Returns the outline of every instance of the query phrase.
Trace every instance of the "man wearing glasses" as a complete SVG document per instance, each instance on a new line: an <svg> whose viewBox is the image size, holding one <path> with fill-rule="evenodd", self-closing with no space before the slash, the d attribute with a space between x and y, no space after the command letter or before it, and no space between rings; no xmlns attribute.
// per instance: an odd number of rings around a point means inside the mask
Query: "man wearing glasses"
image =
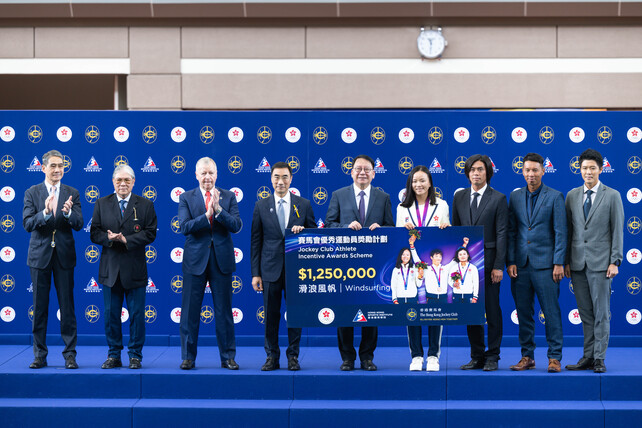
<svg viewBox="0 0 642 428"><path fill-rule="evenodd" d="M326 217L326 227L346 227L356 231L360 230L365 227L373 230L381 226L396 226L392 214L390 198L388 194L371 186L371 183L375 176L373 159L366 155L360 155L354 158L351 175L353 179L353 184L333 192ZM361 363L361 369L369 371L376 371L377 367L373 362L378 332L377 327L362 327L362 337L359 349L359 355ZM354 327L339 327L338 332L338 344L343 362L339 369L343 371L353 371L356 357L356 351L353 345L354 337Z"/></svg>

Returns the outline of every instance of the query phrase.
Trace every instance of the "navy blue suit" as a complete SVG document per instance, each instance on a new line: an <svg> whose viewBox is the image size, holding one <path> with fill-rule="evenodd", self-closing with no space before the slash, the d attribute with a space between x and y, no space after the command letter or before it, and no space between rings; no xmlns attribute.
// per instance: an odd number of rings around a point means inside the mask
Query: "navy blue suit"
<svg viewBox="0 0 642 428"><path fill-rule="evenodd" d="M23 225L26 231L31 233L27 260L33 285L34 314L32 327L34 343L34 356L45 359L48 353L46 342L49 297L52 272L61 314L61 335L65 346L62 356L76 355L77 333L73 294L74 284L74 268L76 264L75 243L72 230L79 231L83 225L83 221L79 193L76 189L61 183L56 215L51 214L47 220L44 216L45 201L49 195L46 185L41 183L27 189L24 196ZM73 204L70 216L67 218L61 210L68 197L71 196ZM52 248L52 241L56 243Z"/></svg>
<svg viewBox="0 0 642 428"><path fill-rule="evenodd" d="M563 340L562 325L559 303L559 284L553 280L553 265L563 265L566 252L567 232L566 211L562 193L542 184L531 214L529 212L527 199L529 193L527 187L516 190L510 194L507 265L517 265L517 277L511 280L511 289L515 301L519 323L519 337L522 355L534 359L535 342L534 337L535 323L533 319L534 309L534 295L536 294L545 317L546 336L549 345L548 358L561 361Z"/></svg>
<svg viewBox="0 0 642 428"><path fill-rule="evenodd" d="M219 214L214 216L211 226L206 216L205 203L201 191L198 187L180 195L178 213L181 233L186 236L182 266L184 277L183 284L180 329L182 359L195 361L196 357L201 308L207 281L209 280L212 294L218 347L222 362L235 357L236 351L234 324L231 307L232 291L232 274L236 268L234 248L230 233L237 233L241 228L242 224L235 195L231 192L217 187L220 194L219 204L222 210Z"/></svg>
<svg viewBox="0 0 642 428"><path fill-rule="evenodd" d="M90 231L91 242L102 246L99 269L99 282L104 285L103 292L105 307L105 331L109 350L108 357L119 359L123 348L121 315L123 302L126 297L130 317L130 334L128 346L128 357L142 360L142 350L145 340L145 295L148 279L145 246L152 243L156 238L157 226L157 216L152 202L132 193L123 215L121 213L117 196L115 193L99 199L95 204ZM108 230L114 233L122 233L127 240L126 244L108 239Z"/></svg>
<svg viewBox="0 0 642 428"><path fill-rule="evenodd" d="M274 357L278 361L280 354L278 343L278 334L282 293L287 301L285 285L285 239L278 221L274 195L256 202L254 209L251 232L251 261L252 277L262 277L265 318L265 349L268 357ZM309 200L290 194L290 213L286 225L286 229L298 225L308 228L315 228L316 224L312 207ZM288 338L289 345L286 351L287 358L298 357L301 334L302 328L288 328Z"/></svg>
<svg viewBox="0 0 642 428"><path fill-rule="evenodd" d="M325 227L347 227L354 221L360 221L359 211L357 206L353 184L333 192L326 216ZM365 222L361 226L366 228L375 223L381 226L395 226L391 208L390 198L388 194L371 186ZM377 342L378 331L377 327L362 327L362 338L359 349L359 356L361 361L373 360ZM356 357L356 351L353 345L354 337L354 327L340 327L338 331L338 344L341 356L343 361L354 361Z"/></svg>

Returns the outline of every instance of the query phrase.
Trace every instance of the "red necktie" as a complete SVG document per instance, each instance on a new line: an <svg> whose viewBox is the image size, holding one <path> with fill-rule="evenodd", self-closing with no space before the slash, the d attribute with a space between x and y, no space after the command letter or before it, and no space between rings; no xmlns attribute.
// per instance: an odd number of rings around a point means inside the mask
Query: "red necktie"
<svg viewBox="0 0 642 428"><path fill-rule="evenodd" d="M208 190L205 194L206 198L205 204L206 206L206 211L207 211L211 201L211 194ZM208 217L208 221L210 222L210 225L212 225L212 216Z"/></svg>

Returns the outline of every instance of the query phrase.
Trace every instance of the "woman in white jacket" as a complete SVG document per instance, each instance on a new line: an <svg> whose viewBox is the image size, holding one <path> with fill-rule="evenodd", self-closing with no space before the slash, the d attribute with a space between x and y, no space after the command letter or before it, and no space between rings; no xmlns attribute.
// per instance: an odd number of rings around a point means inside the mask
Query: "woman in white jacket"
<svg viewBox="0 0 642 428"><path fill-rule="evenodd" d="M437 197L431 174L428 168L422 164L414 168L410 173L407 180L404 200L397 206L396 227L404 227L409 230L419 227L437 227L444 228L450 226L448 203ZM410 366L410 371L421 371L423 367L423 348L421 338L422 334L421 326L408 326L407 329L409 345L412 359ZM440 345L443 325L428 326L429 349L427 356L426 371L439 371ZM412 244L415 240L411 238L411 248L415 263L419 260Z"/></svg>
<svg viewBox="0 0 642 428"><path fill-rule="evenodd" d="M409 248L402 248L398 255L395 267L392 272L391 283L392 300L394 304L405 303L415 303L417 295L417 271L413 263L411 252Z"/></svg>
<svg viewBox="0 0 642 428"><path fill-rule="evenodd" d="M448 281L453 290L453 302L464 302L477 303L479 291L479 275L476 266L470 263L470 254L466 247L459 247L453 260L449 265L449 270Z"/></svg>

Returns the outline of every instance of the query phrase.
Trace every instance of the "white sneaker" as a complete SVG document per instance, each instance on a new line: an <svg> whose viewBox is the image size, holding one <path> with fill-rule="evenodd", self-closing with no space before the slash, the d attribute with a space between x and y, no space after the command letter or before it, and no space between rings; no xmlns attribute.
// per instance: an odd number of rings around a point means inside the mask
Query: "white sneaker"
<svg viewBox="0 0 642 428"><path fill-rule="evenodd" d="M438 357L432 356L428 356L430 357L427 357L426 371L431 372L436 372L440 370L439 360Z"/></svg>
<svg viewBox="0 0 642 428"><path fill-rule="evenodd" d="M411 362L409 369L411 371L422 371L423 364L424 360L423 357L414 357Z"/></svg>

